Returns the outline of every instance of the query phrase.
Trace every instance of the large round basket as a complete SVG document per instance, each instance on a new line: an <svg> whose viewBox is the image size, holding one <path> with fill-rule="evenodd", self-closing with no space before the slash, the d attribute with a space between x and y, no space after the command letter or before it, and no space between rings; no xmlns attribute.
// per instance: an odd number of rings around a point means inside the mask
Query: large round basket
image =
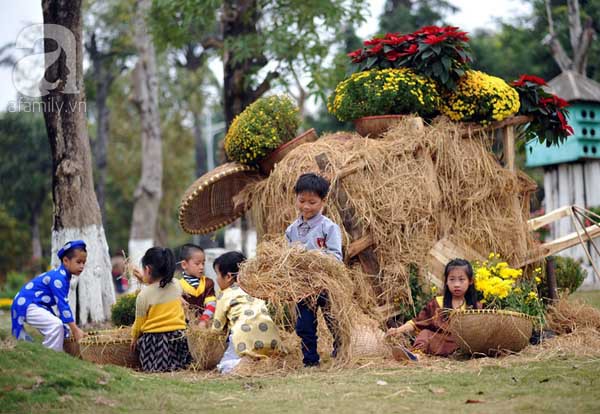
<svg viewBox="0 0 600 414"><path fill-rule="evenodd" d="M80 350L80 355L83 360L100 364L110 364L133 368L139 368L140 364L137 354L130 350L131 338L131 329L123 328L125 329L119 329L103 330L89 333L79 342Z"/></svg>
<svg viewBox="0 0 600 414"><path fill-rule="evenodd" d="M318 137L314 128L311 128L293 139L281 145L259 162L259 167L261 172L266 175L270 174L276 163L280 162L287 154L297 147L303 144L316 141Z"/></svg>
<svg viewBox="0 0 600 414"><path fill-rule="evenodd" d="M449 328L461 350L469 354L484 354L492 356L496 355L500 352L519 352L528 345L532 334L534 317L516 312L502 310L484 309L482 310L462 310L453 311L450 315Z"/></svg>
<svg viewBox="0 0 600 414"><path fill-rule="evenodd" d="M362 136L365 137L369 136L373 138L377 138L387 131L393 126L398 124L402 120L406 118L410 118L413 120L415 129L424 127L422 118L411 115L402 115L394 114L392 115L385 115L369 116L356 119L354 121L356 131Z"/></svg>
<svg viewBox="0 0 600 414"><path fill-rule="evenodd" d="M197 369L204 370L211 370L215 368L223 356L226 348L226 335L215 333L205 329L198 329L190 328L187 333L189 350L194 360L194 365Z"/></svg>
<svg viewBox="0 0 600 414"><path fill-rule="evenodd" d="M198 179L188 188L183 197L179 212L179 222L184 231L191 234L205 234L216 230L234 221L243 215L250 206L234 198L246 185L261 179L260 175L257 170L251 167L237 163L226 163L209 172Z"/></svg>

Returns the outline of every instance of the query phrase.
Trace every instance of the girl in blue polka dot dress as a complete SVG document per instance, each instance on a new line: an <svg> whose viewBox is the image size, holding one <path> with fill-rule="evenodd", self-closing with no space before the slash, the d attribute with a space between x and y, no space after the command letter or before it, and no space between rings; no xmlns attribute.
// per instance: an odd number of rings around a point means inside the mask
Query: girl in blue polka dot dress
<svg viewBox="0 0 600 414"><path fill-rule="evenodd" d="M73 314L68 302L68 295L71 277L80 275L84 268L87 259L86 244L81 240L67 242L57 254L61 262L60 266L38 276L22 287L15 297L11 306L12 326L12 334L19 340L32 340L23 327L26 323L39 330L44 337L43 344L46 347L56 351L63 351L64 336L69 334L65 324L69 327L72 335L78 341L84 336L84 332L76 325ZM58 317L54 314L53 305L58 309Z"/></svg>

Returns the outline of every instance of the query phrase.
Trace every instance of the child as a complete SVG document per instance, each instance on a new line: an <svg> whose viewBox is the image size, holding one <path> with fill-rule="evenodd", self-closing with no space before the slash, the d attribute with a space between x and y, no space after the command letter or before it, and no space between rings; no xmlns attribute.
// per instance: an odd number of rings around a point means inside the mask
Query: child
<svg viewBox="0 0 600 414"><path fill-rule="evenodd" d="M413 347L417 351L436 356L448 356L456 351L458 347L447 330L448 326L448 318L447 311L451 309L466 309L470 308L481 309L481 305L477 300L477 296L474 286L472 265L467 261L462 259L452 259L446 266L444 272L444 295L433 298L414 319L397 328L389 329L388 335L396 336L402 334L409 334L416 331L417 335ZM407 358L415 359L411 352L405 351Z"/></svg>
<svg viewBox="0 0 600 414"><path fill-rule="evenodd" d="M217 304L212 327L214 331L221 332L225 329L229 329L229 343L224 355L217 367L221 373L231 372L238 364L245 355L256 358L264 358L274 354L279 348L280 340L277 329L269 314L264 301L250 296L237 285L237 276L240 264L245 260L244 255L238 252L229 252L218 257L215 261L213 266L217 274L217 282L221 290L217 297Z"/></svg>
<svg viewBox="0 0 600 414"><path fill-rule="evenodd" d="M136 299L136 316L132 331L132 350L138 349L140 362L144 371L164 372L186 368L191 361L187 340L185 333L186 325L181 299L181 285L173 280L176 265L174 255L170 249L158 247L149 248L142 258L143 272L138 269L134 270L136 277L141 278L148 286L140 291Z"/></svg>
<svg viewBox="0 0 600 414"><path fill-rule="evenodd" d="M183 291L183 299L195 309L196 316L199 317L201 327L206 328L215 311L216 301L213 280L204 275L205 254L202 248L193 244L186 244L181 247L180 254L180 263L182 270L183 278L179 280Z"/></svg>
<svg viewBox="0 0 600 414"><path fill-rule="evenodd" d="M68 325L72 334L78 343L85 333L75 324L74 316L68 302L68 295L71 277L80 275L84 268L87 259L86 244L81 240L75 240L67 243L58 251L57 255L61 262L59 267L38 276L25 285L16 295L11 307L12 321L12 333L18 340L32 340L24 329L24 321L38 330L44 336L43 345L48 348L57 351L63 351L64 336L68 336L68 331L64 325ZM51 308L56 305L59 313L58 318Z"/></svg>
<svg viewBox="0 0 600 414"><path fill-rule="evenodd" d="M300 242L308 250L317 249L329 254L341 261L342 255L341 232L339 226L321 213L326 203L326 197L329 190L329 184L324 178L312 173L308 173L300 176L295 184L294 191L296 195L296 206L301 216L287 228L285 234L289 244ZM320 358L317 349L317 308L321 306L326 323L334 338L332 357L336 356L340 345L336 327L330 312L330 305L327 292L322 292L315 298L304 300L297 304L297 314L296 333L300 337L303 355L303 362L305 366L319 366Z"/></svg>

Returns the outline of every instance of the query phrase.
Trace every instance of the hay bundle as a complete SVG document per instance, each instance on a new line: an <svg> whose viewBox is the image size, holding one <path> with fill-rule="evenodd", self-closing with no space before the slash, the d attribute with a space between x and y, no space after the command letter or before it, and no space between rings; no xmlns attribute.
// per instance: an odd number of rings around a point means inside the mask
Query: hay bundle
<svg viewBox="0 0 600 414"><path fill-rule="evenodd" d="M600 332L600 310L592 306L579 301L572 301L562 297L556 304L549 306L546 316L546 324L547 328L559 334L566 334L574 332L579 329L594 329Z"/></svg>
<svg viewBox="0 0 600 414"><path fill-rule="evenodd" d="M491 251L499 252L510 261L517 261L524 256L530 243L526 225L527 214L524 210L526 199L524 185L514 173L503 168L490 152L491 139L482 132L469 139L462 139L464 131L456 124L441 120L429 127L418 130L409 128L408 119L389 131L379 140L365 139L355 134L350 138L339 139L339 134L327 135L315 142L295 149L279 163L268 178L247 188L244 195L253 202L253 213L260 237L280 235L296 217L293 188L298 176L309 171L329 176L333 188L338 188L345 192L355 213L354 219L373 240L380 268L379 286L382 290L379 303L392 303L394 299L410 303L409 267L415 263L422 271L428 270L426 260L428 252L440 238L452 235L457 242L476 247L484 257ZM331 197L325 214L341 225L344 206L338 205L338 199ZM315 159L323 153L329 162L326 171L321 171ZM346 248L352 240L347 231L341 226ZM343 174L350 169L354 171L348 175Z"/></svg>
<svg viewBox="0 0 600 414"><path fill-rule="evenodd" d="M190 352L194 360L192 364L192 368L198 370L211 370L215 368L223 356L226 346L226 335L221 333L217 333L207 329L201 329L194 325L189 325L187 332L188 344Z"/></svg>
<svg viewBox="0 0 600 414"><path fill-rule="evenodd" d="M279 325L291 325L295 324L294 305L301 300L315 301L319 292L327 292L331 305L331 313L336 323L342 345L340 352L341 360L348 360L353 354L352 344L355 343L354 353L363 354L371 352L364 350L357 350L357 346L363 345L373 347L372 340L368 345L365 339L353 339L358 329L362 331L364 336L374 332L373 327L378 324L372 317L367 315L374 307L373 294L368 278L360 272L348 268L333 258L319 251L308 251L298 245L288 246L283 238L262 242L258 247L256 257L247 261L241 266L238 278L240 284L245 291L269 302L276 312L276 320L281 321Z"/></svg>

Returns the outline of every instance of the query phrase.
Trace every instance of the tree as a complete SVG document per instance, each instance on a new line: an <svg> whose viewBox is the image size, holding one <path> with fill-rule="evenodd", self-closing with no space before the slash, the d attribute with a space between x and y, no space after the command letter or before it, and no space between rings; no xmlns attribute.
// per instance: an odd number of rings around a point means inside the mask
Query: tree
<svg viewBox="0 0 600 414"><path fill-rule="evenodd" d="M137 264L146 250L153 246L156 230L159 208L162 196L162 178L163 172L162 147L158 101L158 81L154 46L150 35L147 29L146 21L151 5L151 0L137 0L135 8L135 35L134 40L138 55L138 60L133 71L133 101L139 113L141 124L142 156L142 170L140 180L134 194L134 204L128 248L130 257Z"/></svg>
<svg viewBox="0 0 600 414"><path fill-rule="evenodd" d="M51 86L42 99L45 122L52 155L52 190L54 206L52 237L53 264L59 264L55 254L63 244L72 239L84 239L88 246L88 257L85 270L78 278L72 278L72 288L69 295L72 308L77 311L78 320L82 323L104 321L110 316L110 307L116 301L111 274L110 260L99 208L93 185L91 156L86 127L85 106L85 94L83 82L83 60L81 0L42 0L44 28L44 49L46 61L45 86ZM62 53L56 54L56 49Z"/></svg>
<svg viewBox="0 0 600 414"><path fill-rule="evenodd" d="M13 217L28 224L31 238L31 248L29 258L32 263L38 262L42 256L39 222L44 203L48 202L51 188L51 179L52 163L43 118L40 113L6 112L0 119L0 167L0 176L3 184L0 188L0 198L11 213Z"/></svg>
<svg viewBox="0 0 600 414"><path fill-rule="evenodd" d="M192 40L197 44L198 53L206 53L212 49L221 55L223 62L223 81L225 121L228 126L237 114L271 88L275 79L284 82L293 76L289 70L292 66L296 71L305 71L311 74L311 88L319 89L319 76L312 76L319 73L339 29L353 23L362 21L362 13L367 2L363 0L331 1L315 0L278 0L274 1L258 0L174 0L156 2L153 11L154 28L163 44L181 46ZM170 22L170 31L158 30ZM173 16L179 19L173 23Z"/></svg>
<svg viewBox="0 0 600 414"><path fill-rule="evenodd" d="M93 88L88 93L88 99L94 102L96 115L94 120L96 125L96 135L93 141L95 168L95 189L104 223L106 217L105 208L105 192L107 169L107 151L110 133L109 123L110 113L107 101L110 90L115 79L126 68L125 62L134 52L129 33L129 21L130 15L128 2L119 2L113 0L106 2L93 2L86 13L87 39L85 43L85 48L92 64L88 78Z"/></svg>

